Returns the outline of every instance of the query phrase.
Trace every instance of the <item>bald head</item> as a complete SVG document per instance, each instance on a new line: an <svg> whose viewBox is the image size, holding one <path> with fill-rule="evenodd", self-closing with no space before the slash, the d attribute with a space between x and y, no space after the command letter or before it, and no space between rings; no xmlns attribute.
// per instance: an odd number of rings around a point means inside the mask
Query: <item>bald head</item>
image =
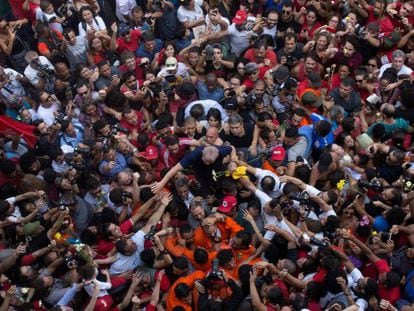
<svg viewBox="0 0 414 311"><path fill-rule="evenodd" d="M385 103L380 108L380 110L386 118L390 118L394 117L395 109L395 107L393 105Z"/></svg>
<svg viewBox="0 0 414 311"><path fill-rule="evenodd" d="M210 145L214 145L215 143L215 142L219 136L219 133L217 128L215 127L210 127L207 131L205 137L206 143L208 143Z"/></svg>

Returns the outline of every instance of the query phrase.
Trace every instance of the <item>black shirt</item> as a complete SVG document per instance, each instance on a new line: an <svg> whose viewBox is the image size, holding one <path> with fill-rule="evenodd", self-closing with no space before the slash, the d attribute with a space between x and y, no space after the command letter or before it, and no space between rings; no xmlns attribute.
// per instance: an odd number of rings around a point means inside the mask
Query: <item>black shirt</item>
<svg viewBox="0 0 414 311"><path fill-rule="evenodd" d="M237 149L240 148L248 148L250 147L253 140L254 125L248 123L244 123L243 125L245 130L245 134L241 137L235 136L230 132L227 136L225 134L221 137L223 141L227 141Z"/></svg>

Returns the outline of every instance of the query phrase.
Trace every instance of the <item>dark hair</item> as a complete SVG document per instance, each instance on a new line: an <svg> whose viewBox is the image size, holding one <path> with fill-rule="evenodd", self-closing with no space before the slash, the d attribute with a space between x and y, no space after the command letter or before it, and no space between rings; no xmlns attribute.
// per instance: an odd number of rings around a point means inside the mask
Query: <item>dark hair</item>
<svg viewBox="0 0 414 311"><path fill-rule="evenodd" d="M218 121L221 122L222 120L221 112L216 108L210 108L207 113L207 120L211 117L212 117Z"/></svg>
<svg viewBox="0 0 414 311"><path fill-rule="evenodd" d="M126 255L127 240L125 239L118 239L120 240L116 241L115 245L116 249L120 254L125 255Z"/></svg>
<svg viewBox="0 0 414 311"><path fill-rule="evenodd" d="M317 131L318 135L322 137L326 137L328 135L332 128L330 123L326 120L319 120L315 125L315 130Z"/></svg>
<svg viewBox="0 0 414 311"><path fill-rule="evenodd" d="M16 164L11 160L9 159L5 159L0 162L0 170L3 174L8 175L9 175L15 172L16 168Z"/></svg>
<svg viewBox="0 0 414 311"><path fill-rule="evenodd" d="M20 166L23 172L26 173L34 173L31 169L30 167L37 161L36 154L30 151L29 151L25 153L20 157Z"/></svg>
<svg viewBox="0 0 414 311"><path fill-rule="evenodd" d="M173 266L177 268L177 269L184 270L188 269L189 266L187 258L183 256L179 256L179 257L174 258L173 262Z"/></svg>
<svg viewBox="0 0 414 311"><path fill-rule="evenodd" d="M205 249L197 247L194 251L194 259L196 263L200 264L204 264L208 262L208 253Z"/></svg>
<svg viewBox="0 0 414 311"><path fill-rule="evenodd" d="M241 247L246 249L249 248L250 245L252 241L252 235L246 230L242 230L238 232L237 232L235 236L236 237L242 241L241 246Z"/></svg>
<svg viewBox="0 0 414 311"><path fill-rule="evenodd" d="M260 184L264 192L268 193L273 190L276 184L276 183L275 179L271 176L266 176L261 180Z"/></svg>
<svg viewBox="0 0 414 311"><path fill-rule="evenodd" d="M151 247L150 249L146 249L141 252L140 255L141 260L147 265L152 267L155 262L156 258L156 256L155 252Z"/></svg>
<svg viewBox="0 0 414 311"><path fill-rule="evenodd" d="M219 266L223 267L224 266L229 263L230 263L233 258L233 253L231 249L223 249L218 252L217 257Z"/></svg>
<svg viewBox="0 0 414 311"><path fill-rule="evenodd" d="M141 36L141 39L144 43L150 41L154 41L155 39L154 33L152 31L148 30L148 31L143 32Z"/></svg>
<svg viewBox="0 0 414 311"><path fill-rule="evenodd" d="M190 295L191 291L190 287L187 284L183 283L178 283L174 290L174 292L177 298L184 298Z"/></svg>

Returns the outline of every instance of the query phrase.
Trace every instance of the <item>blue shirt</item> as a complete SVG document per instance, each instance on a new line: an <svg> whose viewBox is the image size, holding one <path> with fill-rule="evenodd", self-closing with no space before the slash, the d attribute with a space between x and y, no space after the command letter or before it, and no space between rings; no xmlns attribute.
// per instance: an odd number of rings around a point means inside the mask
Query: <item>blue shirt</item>
<svg viewBox="0 0 414 311"><path fill-rule="evenodd" d="M64 133L60 133L60 146L64 146L66 145L75 148L78 144L82 142L83 138L83 127L80 123L74 122L72 122L76 135L73 137L68 135Z"/></svg>
<svg viewBox="0 0 414 311"><path fill-rule="evenodd" d="M224 95L224 89L220 87L216 87L211 91L209 91L205 82L203 81L198 81L197 84L197 90L199 95L199 99L202 100L208 99L213 100L217 102L219 102L223 99Z"/></svg>
<svg viewBox="0 0 414 311"><path fill-rule="evenodd" d="M152 52L145 50L144 43L141 43L136 51L136 56L142 58L144 57L149 58L150 61L152 62L154 58L156 53L160 52L163 47L163 43L160 39L156 39L154 40L155 46Z"/></svg>
<svg viewBox="0 0 414 311"><path fill-rule="evenodd" d="M104 166L108 165L109 161L103 160L99 165L99 171L102 175L110 177L113 177L120 172L124 170L127 166L126 160L125 159L123 155L117 152L116 151L115 165L112 170L111 170L108 172L104 172L103 167L106 167Z"/></svg>

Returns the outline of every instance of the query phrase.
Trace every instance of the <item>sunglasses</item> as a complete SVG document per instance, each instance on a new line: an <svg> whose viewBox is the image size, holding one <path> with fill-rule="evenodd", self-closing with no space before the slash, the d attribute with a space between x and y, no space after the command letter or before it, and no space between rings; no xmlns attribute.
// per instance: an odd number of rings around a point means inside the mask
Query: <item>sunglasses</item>
<svg viewBox="0 0 414 311"><path fill-rule="evenodd" d="M375 64L366 64L370 67L377 67L377 65Z"/></svg>
<svg viewBox="0 0 414 311"><path fill-rule="evenodd" d="M282 10L282 14L287 15L291 14L291 11L286 10Z"/></svg>

